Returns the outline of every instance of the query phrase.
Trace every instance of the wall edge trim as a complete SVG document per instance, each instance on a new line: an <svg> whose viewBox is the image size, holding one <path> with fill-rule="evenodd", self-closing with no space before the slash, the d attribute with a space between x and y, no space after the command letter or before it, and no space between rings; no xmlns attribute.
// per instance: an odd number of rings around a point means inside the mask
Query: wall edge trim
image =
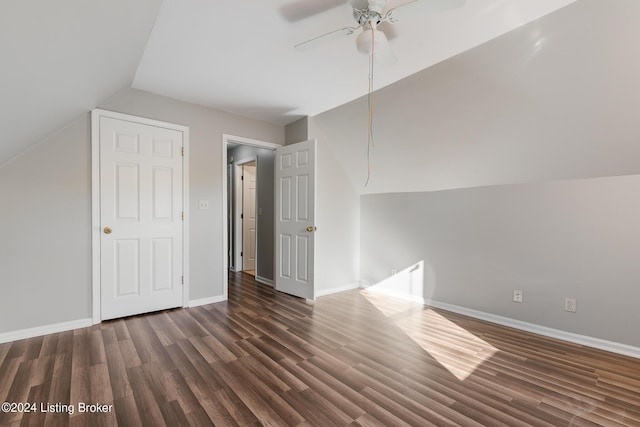
<svg viewBox="0 0 640 427"><path fill-rule="evenodd" d="M640 359L640 347L638 347L616 342L574 333L544 326L477 310L438 301L416 297L396 292L362 286L369 291L389 295L389 296L412 301L443 310L463 315L496 324L572 343L635 358Z"/></svg>
<svg viewBox="0 0 640 427"><path fill-rule="evenodd" d="M89 327L93 325L93 318L84 318L71 321L45 325L35 327L12 331L0 333L0 343L5 343L41 336Z"/></svg>
<svg viewBox="0 0 640 427"><path fill-rule="evenodd" d="M361 288L361 285L358 283L353 283L342 286L336 287L335 287L318 291L317 290L315 295L316 297L320 297L329 295L337 293Z"/></svg>
<svg viewBox="0 0 640 427"><path fill-rule="evenodd" d="M189 308L216 303L226 301L227 297L224 295L220 295L218 296L210 297L206 298L190 300L188 306Z"/></svg>
<svg viewBox="0 0 640 427"><path fill-rule="evenodd" d="M274 287L274 283L273 280L260 276L256 275L255 277L255 281L269 286Z"/></svg>

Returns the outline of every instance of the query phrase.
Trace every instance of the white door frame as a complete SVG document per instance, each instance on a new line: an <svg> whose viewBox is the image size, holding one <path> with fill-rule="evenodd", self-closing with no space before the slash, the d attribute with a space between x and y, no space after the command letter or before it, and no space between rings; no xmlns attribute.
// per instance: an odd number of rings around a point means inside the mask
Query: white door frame
<svg viewBox="0 0 640 427"><path fill-rule="evenodd" d="M222 224L223 242L223 267L222 271L223 295L224 300L228 299L228 271L229 267L228 262L229 255L228 240L228 220L227 216L228 202L228 196L227 169L228 165L227 152L228 144L232 143L273 150L284 145L226 134L222 134L222 153L221 157L222 161L222 187L223 191L222 198L222 216L223 220Z"/></svg>
<svg viewBox="0 0 640 427"><path fill-rule="evenodd" d="M183 273L184 277L183 296L183 307L189 307L189 215L188 211L189 201L189 163L188 159L189 149L189 128L185 126L100 109L94 109L91 113L91 140L92 172L92 224L91 228L92 244L92 316L93 324L101 323L101 309L100 292L101 288L100 253L101 226L100 217L100 138L99 125L101 117L107 117L119 120L129 121L146 125L176 130L183 133L183 145L184 149L182 182L184 219L183 224Z"/></svg>
<svg viewBox="0 0 640 427"><path fill-rule="evenodd" d="M242 173L242 166L248 163L255 162L256 166L256 173L258 168L258 159L256 155L251 157L242 159L237 161L234 158L234 175L233 173L235 184L234 188L236 199L235 198L234 216L234 223L235 227L233 227L234 239L235 244L234 247L235 250L233 254L234 260L235 271L243 271L244 269L243 258L241 254L243 250L243 224L242 219L240 216L243 210L243 201L242 196L238 198L239 192L239 186L243 186ZM256 207L257 205L258 190L256 188ZM256 220L256 242L257 240L257 232L258 226ZM241 242L239 246L238 242Z"/></svg>

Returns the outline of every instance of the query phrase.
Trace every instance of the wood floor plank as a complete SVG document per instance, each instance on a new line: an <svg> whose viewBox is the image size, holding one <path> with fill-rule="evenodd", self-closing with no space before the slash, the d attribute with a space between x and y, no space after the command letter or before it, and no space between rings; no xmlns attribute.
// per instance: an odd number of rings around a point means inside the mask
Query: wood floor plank
<svg viewBox="0 0 640 427"><path fill-rule="evenodd" d="M229 301L187 309L177 309L109 321L90 327L0 345L0 401L42 401L46 403L112 405L107 413L0 413L0 426L211 426L376 426L483 425L493 427L640 426L640 360L492 324L456 314L359 290L330 295L311 302L279 293L243 273L229 273Z"/></svg>

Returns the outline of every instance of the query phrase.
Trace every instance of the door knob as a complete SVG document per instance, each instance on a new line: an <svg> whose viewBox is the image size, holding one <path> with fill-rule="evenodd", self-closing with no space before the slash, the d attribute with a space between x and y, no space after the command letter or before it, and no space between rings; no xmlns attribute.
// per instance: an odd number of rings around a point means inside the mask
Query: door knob
<svg viewBox="0 0 640 427"><path fill-rule="evenodd" d="M312 232L317 230L317 227L313 226L308 226L306 229L307 232Z"/></svg>
<svg viewBox="0 0 640 427"><path fill-rule="evenodd" d="M105 227L103 231L104 231L105 234L111 234L113 230L111 229L113 228L106 226L108 227Z"/></svg>

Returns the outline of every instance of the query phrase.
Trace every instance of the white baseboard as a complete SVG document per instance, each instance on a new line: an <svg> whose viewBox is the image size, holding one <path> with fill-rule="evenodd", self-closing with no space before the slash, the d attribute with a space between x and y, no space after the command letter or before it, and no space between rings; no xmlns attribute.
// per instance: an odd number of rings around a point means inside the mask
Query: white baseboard
<svg viewBox="0 0 640 427"><path fill-rule="evenodd" d="M433 307L497 324L577 344L640 359L640 347L636 347L625 344L573 333L518 320L493 314L433 300L429 300L382 289L365 288L370 291L385 294L389 296L412 301Z"/></svg>
<svg viewBox="0 0 640 427"><path fill-rule="evenodd" d="M318 297L326 296L332 294L351 290L360 288L361 287L359 283L352 283L354 284L350 284L343 286L320 290L316 292L315 296Z"/></svg>
<svg viewBox="0 0 640 427"><path fill-rule="evenodd" d="M223 295L219 295L221 296L216 296L212 297L193 300L190 300L189 303L188 307L194 307L215 303L222 302L227 300L227 298Z"/></svg>
<svg viewBox="0 0 640 427"><path fill-rule="evenodd" d="M0 343L4 343L56 333L69 331L70 330L93 326L93 322L92 318L85 318L87 319L82 319L54 324L47 325L25 329L10 332L0 333Z"/></svg>
<svg viewBox="0 0 640 427"><path fill-rule="evenodd" d="M256 282L257 282L273 287L274 285L273 280L269 279L256 275L255 278Z"/></svg>

